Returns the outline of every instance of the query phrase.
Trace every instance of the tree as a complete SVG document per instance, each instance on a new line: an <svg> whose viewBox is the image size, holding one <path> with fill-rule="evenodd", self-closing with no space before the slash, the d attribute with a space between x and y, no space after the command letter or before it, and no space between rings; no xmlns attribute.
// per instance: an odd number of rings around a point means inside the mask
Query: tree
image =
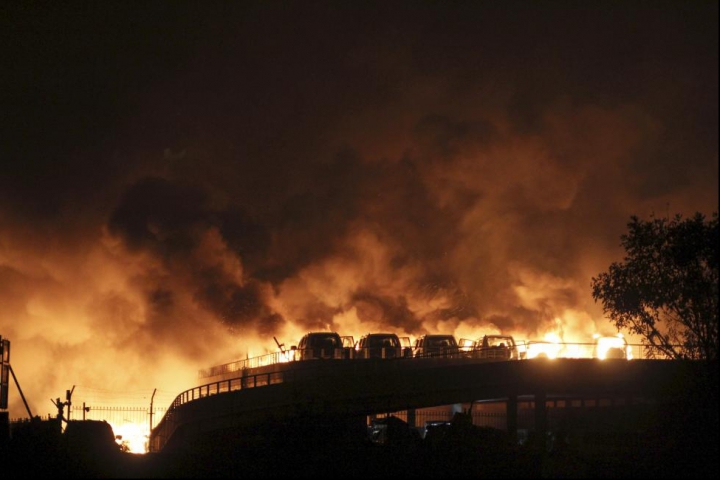
<svg viewBox="0 0 720 480"><path fill-rule="evenodd" d="M602 302L604 313L612 320L618 331L625 329L642 337L645 344L649 346L649 358L661 354L676 358L717 360L718 348L718 215L716 211L708 221L700 212L685 220L679 214L672 218L653 218L646 222L633 215L628 225L628 233L621 235L621 246L627 251L623 263L612 263L608 271L592 278L593 299Z"/></svg>

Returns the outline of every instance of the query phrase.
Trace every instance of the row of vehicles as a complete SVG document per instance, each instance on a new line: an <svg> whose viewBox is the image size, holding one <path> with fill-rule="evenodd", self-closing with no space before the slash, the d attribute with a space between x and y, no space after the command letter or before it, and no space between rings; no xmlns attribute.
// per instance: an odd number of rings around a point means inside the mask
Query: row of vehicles
<svg viewBox="0 0 720 480"><path fill-rule="evenodd" d="M294 360L325 359L368 358L395 358L412 356L412 350L409 337L400 337L394 333L372 333L364 335L355 343L352 336L341 336L336 332L309 332L303 336L297 346L292 346L290 351L295 351Z"/></svg>
<svg viewBox="0 0 720 480"><path fill-rule="evenodd" d="M435 356L457 356L460 352L458 344L453 335L432 334L418 337L412 345L408 336L401 337L394 333L370 333L363 336L355 343L352 336L341 336L336 332L311 332L304 335L296 347L290 347L295 351L294 358L302 360L313 359L332 359L355 358L363 359L378 358L382 359Z"/></svg>
<svg viewBox="0 0 720 480"><path fill-rule="evenodd" d="M516 342L512 335L486 335L475 340L462 338L458 343L453 335L445 334L428 334L418 337L412 345L408 336L401 337L394 333L371 333L364 335L355 343L353 336L341 336L336 332L327 331L323 332L309 332L303 336L297 346L291 346L293 360L326 359L347 359L351 358L366 359L377 358L381 359L419 357L453 357L482 358L500 360L516 360L538 358L554 359L560 356L573 357L611 358L628 359L632 358L627 342L621 335L613 336L596 336L592 343L584 344L573 344L577 351L570 350L570 346L555 342L543 341Z"/></svg>

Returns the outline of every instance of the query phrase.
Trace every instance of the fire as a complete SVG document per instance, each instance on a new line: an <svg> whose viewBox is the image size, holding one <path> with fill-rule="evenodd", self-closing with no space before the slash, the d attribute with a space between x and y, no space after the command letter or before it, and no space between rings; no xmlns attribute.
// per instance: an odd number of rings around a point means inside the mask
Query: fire
<svg viewBox="0 0 720 480"><path fill-rule="evenodd" d="M120 424L115 424L111 422L107 422L111 425L117 441L119 445L120 445L130 453L134 453L143 454L147 452L148 443L148 424L142 425L141 424L128 422Z"/></svg>
<svg viewBox="0 0 720 480"><path fill-rule="evenodd" d="M296 350L292 349L293 350L284 350L278 353L277 356L277 361L280 363L285 363L290 362L295 360L295 354Z"/></svg>
<svg viewBox="0 0 720 480"><path fill-rule="evenodd" d="M563 350L562 357L567 358L584 358L588 357L587 350L588 349L584 349L582 344L572 343L574 344L566 344Z"/></svg>
<svg viewBox="0 0 720 480"><path fill-rule="evenodd" d="M557 358L562 345L556 342L544 341L528 341L526 349L526 359L541 358L553 359Z"/></svg>
<svg viewBox="0 0 720 480"><path fill-rule="evenodd" d="M594 336L596 343L595 357L601 360L604 360L608 358L621 358L632 359L632 354L631 349L623 335L619 334L615 336L602 336L597 334Z"/></svg>

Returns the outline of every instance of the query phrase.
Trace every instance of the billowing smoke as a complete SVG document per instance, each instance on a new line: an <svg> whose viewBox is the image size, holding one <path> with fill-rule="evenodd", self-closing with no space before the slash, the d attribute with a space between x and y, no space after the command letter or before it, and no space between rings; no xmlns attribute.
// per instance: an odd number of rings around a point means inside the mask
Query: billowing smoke
<svg viewBox="0 0 720 480"><path fill-rule="evenodd" d="M716 211L718 202L717 97L717 4L700 2L644 7L527 4L520 10L496 5L398 4L327 8L244 2L195 11L190 5L152 6L141 19L126 7L87 16L37 7L10 11L10 56L17 68L4 75L3 100L11 126L5 130L0 168L0 335L12 341L11 362L34 414L55 411L49 401L74 385L112 390L179 391L196 385L198 369L276 350L275 337L289 347L306 331L330 329L356 337L375 330L411 336L443 331L464 339L502 331L527 340L554 333L569 341L587 341L593 333L615 331L591 298L590 279L623 256L618 243L630 217ZM11 417L24 415L24 405L12 391Z"/></svg>

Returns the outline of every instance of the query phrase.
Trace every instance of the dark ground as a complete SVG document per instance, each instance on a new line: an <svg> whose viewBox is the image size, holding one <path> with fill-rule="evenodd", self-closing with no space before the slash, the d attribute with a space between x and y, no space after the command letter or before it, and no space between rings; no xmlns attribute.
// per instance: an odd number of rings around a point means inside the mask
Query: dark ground
<svg viewBox="0 0 720 480"><path fill-rule="evenodd" d="M182 450L141 455L121 452L107 423L73 421L60 434L57 422L36 420L14 429L11 439L0 438L0 478L311 478L578 478L717 478L719 446L717 368L708 378L689 379L670 394L675 401L636 406L631 410L611 412L611 417L620 419L619 427L607 428L607 416L594 423L587 423L587 413L569 419L544 441L532 435L521 446L502 430L473 426L468 415L458 414L444 433L429 434L423 440L401 420L387 423L383 443L373 443L361 428L348 436L348 429L331 428L338 423L326 422L320 429L317 419L292 424L264 425L256 429L249 443L247 432L221 436L216 434Z"/></svg>
<svg viewBox="0 0 720 480"><path fill-rule="evenodd" d="M1 451L2 478L307 478L311 477L370 478L662 478L715 478L718 472L718 439L717 424L699 425L697 412L677 412L677 406L673 411L681 417L669 416L654 428L638 433L619 432L614 434L579 436L557 434L542 447L537 438L530 437L523 446L512 442L503 431L470 425L459 415L443 436L420 438L397 429L381 445L365 439L350 441L321 432L305 432L304 436L289 430L255 446L239 446L230 442L208 445L193 452L173 452L139 455L119 451L111 437L75 439L75 444L16 437Z"/></svg>

